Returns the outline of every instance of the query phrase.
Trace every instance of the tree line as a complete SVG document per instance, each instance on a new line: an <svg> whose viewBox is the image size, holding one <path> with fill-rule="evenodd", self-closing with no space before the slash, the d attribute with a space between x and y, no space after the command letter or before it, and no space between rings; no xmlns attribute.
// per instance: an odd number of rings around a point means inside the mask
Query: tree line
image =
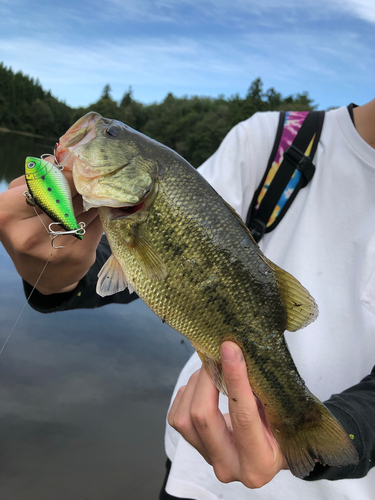
<svg viewBox="0 0 375 500"><path fill-rule="evenodd" d="M255 79L251 84L245 97L241 97L237 94L228 98L221 96L216 98L194 96L177 98L170 92L161 103L144 104L134 99L130 86L119 103L112 98L110 85L106 84L98 101L87 107L72 108L55 98L50 92L43 89L38 79L34 79L20 72L15 73L0 62L0 126L19 131L28 132L50 137L59 137L80 117L90 111L95 111L107 117L119 120L160 142L172 148L196 167L213 154L226 134L234 125L259 111L287 110L311 110L315 108L313 101L306 92L284 97L273 88L264 91L261 78Z"/></svg>

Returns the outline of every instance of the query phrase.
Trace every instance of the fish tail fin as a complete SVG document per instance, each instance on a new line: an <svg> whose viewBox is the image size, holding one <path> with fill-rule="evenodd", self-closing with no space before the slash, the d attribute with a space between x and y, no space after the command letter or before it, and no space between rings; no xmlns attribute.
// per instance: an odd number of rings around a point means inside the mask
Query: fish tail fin
<svg viewBox="0 0 375 500"><path fill-rule="evenodd" d="M314 422L308 422L292 434L284 434L276 430L271 423L271 428L286 458L289 468L293 475L300 478L308 476L318 461L324 465L337 466L343 466L353 464L357 464L359 460L358 454L351 440L341 425L329 411L326 407L318 402L320 409L320 416L319 420Z"/></svg>
<svg viewBox="0 0 375 500"><path fill-rule="evenodd" d="M273 435L277 440L286 458L289 468L293 475L300 478L308 476L318 461L324 465L337 466L343 466L358 463L359 459L358 454L350 438L341 425L325 406L314 396L310 393L310 405L301 416L305 421L299 425L287 430L284 422L275 422L269 415L269 422ZM213 382L220 392L227 395L227 391L220 362L197 349L198 354L205 368L210 375Z"/></svg>

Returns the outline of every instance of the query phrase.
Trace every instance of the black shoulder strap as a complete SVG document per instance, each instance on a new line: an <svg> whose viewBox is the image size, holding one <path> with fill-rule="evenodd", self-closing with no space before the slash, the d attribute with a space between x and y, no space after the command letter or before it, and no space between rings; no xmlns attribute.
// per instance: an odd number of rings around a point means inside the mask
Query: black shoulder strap
<svg viewBox="0 0 375 500"><path fill-rule="evenodd" d="M264 234L274 229L282 219L300 189L306 186L313 176L315 171L315 167L312 161L319 141L324 119L324 111L313 111L308 113L298 113L298 120L293 120L293 129L295 134L296 127L300 127L292 143L283 153L282 149L286 146L282 141L287 121L293 119L292 113L280 112L279 123L275 141L265 174L254 196L248 212L246 223L256 241L260 241ZM274 172L270 173L272 166L276 172L270 181L270 178ZM278 154L280 163L274 164Z"/></svg>

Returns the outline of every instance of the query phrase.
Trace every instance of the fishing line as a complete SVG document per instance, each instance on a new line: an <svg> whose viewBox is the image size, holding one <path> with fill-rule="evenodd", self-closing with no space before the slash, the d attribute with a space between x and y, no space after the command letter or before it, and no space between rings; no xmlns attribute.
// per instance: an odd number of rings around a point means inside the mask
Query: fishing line
<svg viewBox="0 0 375 500"><path fill-rule="evenodd" d="M0 355L1 355L6 345L17 325L22 315L25 308L28 304L31 297L36 287L52 256L53 252L54 251L52 251L47 260L35 284L29 295L26 300L17 318L15 323L0 350Z"/></svg>
<svg viewBox="0 0 375 500"><path fill-rule="evenodd" d="M30 299L38 284L51 258L53 254L53 250L52 250L38 278L24 304L16 320L16 321L7 337L2 346L0 350L0 355L1 355L12 334L16 327L23 313L25 308L29 303ZM52 241L52 237L50 234L48 229L34 206L34 210L39 219L46 230Z"/></svg>

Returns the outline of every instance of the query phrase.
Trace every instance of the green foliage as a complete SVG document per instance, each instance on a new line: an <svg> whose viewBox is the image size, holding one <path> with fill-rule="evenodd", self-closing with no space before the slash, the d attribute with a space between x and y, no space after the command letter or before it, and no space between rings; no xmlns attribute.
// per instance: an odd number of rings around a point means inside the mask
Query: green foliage
<svg viewBox="0 0 375 500"><path fill-rule="evenodd" d="M15 73L0 63L0 125L14 130L30 132L46 136L58 138L79 118L90 111L95 111L106 117L119 120L175 150L196 167L201 164L214 153L229 130L239 122L248 118L258 111L287 110L311 110L315 108L307 92L292 96L284 97L273 88L263 91L263 81L258 77L251 84L244 99L237 94L227 99L222 96L215 98L194 96L178 98L169 92L163 102L145 105L133 99L133 94L131 86L118 104L111 96L111 86L106 84L98 101L87 107L74 109L59 101L48 92L44 91L39 81L24 75L20 72Z"/></svg>
<svg viewBox="0 0 375 500"><path fill-rule="evenodd" d="M111 88L109 84L106 84L102 92L101 99L110 99L110 96Z"/></svg>
<svg viewBox="0 0 375 500"><path fill-rule="evenodd" d="M22 72L14 73L11 68L7 68L0 62L0 126L8 128L13 130L24 131L56 138L65 130L69 127L71 123L72 111L70 107L53 97L50 92L44 91L39 81L22 74Z"/></svg>

